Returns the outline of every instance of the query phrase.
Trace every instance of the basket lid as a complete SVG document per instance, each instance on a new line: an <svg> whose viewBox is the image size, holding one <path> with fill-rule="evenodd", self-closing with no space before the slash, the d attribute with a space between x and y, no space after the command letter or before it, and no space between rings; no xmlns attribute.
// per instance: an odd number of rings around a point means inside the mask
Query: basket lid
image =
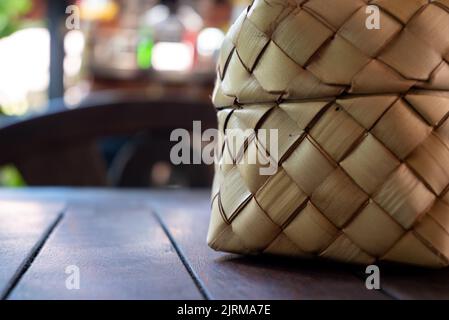
<svg viewBox="0 0 449 320"><path fill-rule="evenodd" d="M445 94L449 92L449 0L285 0L255 0L240 16L230 29L223 44L217 68L217 81L213 96L213 103L220 108L240 104L270 102L282 100L312 99L334 97L348 94L353 95L403 93L413 90L437 90Z"/></svg>

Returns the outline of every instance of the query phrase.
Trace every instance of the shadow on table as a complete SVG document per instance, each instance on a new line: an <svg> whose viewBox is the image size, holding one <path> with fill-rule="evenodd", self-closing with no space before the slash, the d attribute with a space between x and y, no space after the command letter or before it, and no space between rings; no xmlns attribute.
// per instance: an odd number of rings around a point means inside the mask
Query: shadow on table
<svg viewBox="0 0 449 320"><path fill-rule="evenodd" d="M366 266L362 265L342 263L321 259L306 259L267 255L263 256L245 256L230 254L215 260L219 263L269 268L275 270L284 271L292 271L312 269L315 270L340 270L349 271L364 276L365 274ZM417 266L403 265L395 263L380 262L376 264L384 275L393 276L422 277L436 277L449 276L449 268L439 269L426 268Z"/></svg>
<svg viewBox="0 0 449 320"><path fill-rule="evenodd" d="M268 271L270 276L291 278L294 286L293 277L298 274L304 275L313 279L323 279L335 277L342 277L349 274L359 279L364 284L367 278L372 272L366 273L366 266L362 265L354 265L322 260L311 260L270 256L250 256L226 255L214 261L219 264L222 268L231 269L235 272L244 273L260 271L258 273L266 275ZM408 299L422 298L423 299L449 299L449 269L431 269L383 262L377 264L380 270L380 283L382 291L393 298Z"/></svg>

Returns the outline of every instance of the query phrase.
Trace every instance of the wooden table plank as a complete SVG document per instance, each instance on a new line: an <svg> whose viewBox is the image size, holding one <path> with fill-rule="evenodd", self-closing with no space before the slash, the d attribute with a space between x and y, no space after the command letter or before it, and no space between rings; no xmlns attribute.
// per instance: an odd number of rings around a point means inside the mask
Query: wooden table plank
<svg viewBox="0 0 449 320"><path fill-rule="evenodd" d="M64 204L58 203L51 204L47 203L31 202L0 201L0 298L5 297L25 269L27 264L32 258L44 242L48 234L57 221L64 208Z"/></svg>
<svg viewBox="0 0 449 320"><path fill-rule="evenodd" d="M449 268L437 270L417 268L403 267L398 266L393 268L393 267L381 267L381 285L384 290L390 294L400 299L449 299Z"/></svg>
<svg viewBox="0 0 449 320"><path fill-rule="evenodd" d="M160 215L191 261L202 278L206 279L206 286L216 286L215 282L223 281L223 288L226 281L226 276L210 281L210 277L213 271L209 270L207 259L216 260L212 263L219 266L217 272L225 271L241 274L244 283L247 270L242 271L239 265L244 264L246 269L263 272L268 268L270 269L270 277L276 277L274 270L285 273L291 279L290 273L300 273L305 277L313 270L322 281L314 281L316 286L323 282L323 286L327 286L325 277L333 273L339 278L338 271L347 270L359 275L360 280L364 277L363 268L355 268L349 265L325 264L304 261L284 260L277 262L268 258L257 259L253 258L243 258L236 256L217 253L210 253L204 245L206 230L205 221L208 221L209 206L208 193L201 195L201 193L183 192L171 195L184 205L177 205L169 202L166 194L157 194L153 202L157 204ZM449 268L439 270L399 266L381 265L381 287L386 294L396 299L449 299ZM284 286L282 280L262 279L252 275L253 281L273 282L273 286ZM196 228L197 233L191 234L182 227L188 225L192 228L196 221L201 221L201 225ZM329 293L312 292L308 291L306 296L311 294L313 298L326 298ZM223 298L233 297L237 294L231 292L218 295ZM284 292L273 292L273 296L283 297ZM345 295L337 290L334 296L338 298ZM349 290L348 286L342 287L342 291ZM270 294L261 293L270 299ZM289 289L284 287L282 291L288 292ZM366 295L362 295L355 298L364 298ZM218 283L216 290L221 290ZM306 290L314 290L311 286ZM245 292L241 295L252 294ZM185 214L184 209L190 213ZM236 281L238 286L241 281ZM286 295L287 299L291 292ZM241 284L246 287L248 284Z"/></svg>
<svg viewBox="0 0 449 320"><path fill-rule="evenodd" d="M213 298L251 298L255 297L280 299L285 298L372 298L374 293L366 293L362 281L359 282L346 272L355 269L350 266L274 259L254 259L214 252L206 246L205 241L209 216L209 191L162 191L134 190L130 191L97 189L41 188L19 190L0 190L0 199L31 199L35 201L67 201L76 205L102 203L114 200L118 203L127 202L138 204L144 202L158 209L161 217L200 281ZM388 295L401 299L428 298L436 299L449 297L449 269L439 270L416 269L405 266L391 267L381 266L381 286ZM355 270L363 278L363 267Z"/></svg>
<svg viewBox="0 0 449 320"><path fill-rule="evenodd" d="M201 294L183 265L162 229L146 205L133 203L127 204L123 200L119 205L111 196L108 201L97 202L97 204L75 205L70 206L61 222L49 238L39 255L11 294L11 299L202 299ZM66 286L66 281L69 275L65 273L68 266L74 266L80 270L80 290L69 290Z"/></svg>
<svg viewBox="0 0 449 320"><path fill-rule="evenodd" d="M201 193L185 192L171 197L177 201L170 201L162 195L152 200L161 219L177 243L180 249L210 296L216 299L331 299L335 298L348 299L376 299L389 298L380 292L367 290L363 281L348 272L348 266L312 261L291 260L275 258L251 258L216 252L206 246L206 236L210 209L208 193Z"/></svg>

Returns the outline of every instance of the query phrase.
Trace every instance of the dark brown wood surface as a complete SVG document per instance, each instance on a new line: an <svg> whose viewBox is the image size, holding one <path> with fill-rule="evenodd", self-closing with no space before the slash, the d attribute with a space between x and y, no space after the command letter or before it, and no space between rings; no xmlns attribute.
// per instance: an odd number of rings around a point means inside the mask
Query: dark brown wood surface
<svg viewBox="0 0 449 320"><path fill-rule="evenodd" d="M246 257L212 251L206 244L206 236L209 219L209 191L123 191L99 189L51 189L0 190L0 204L26 201L38 207L50 202L65 203L66 209L61 219L51 209L45 210L38 215L51 217L37 232L43 235L30 237L27 228L17 227L14 236L18 239L29 237L31 243L20 250L4 239L8 237L9 228L0 228L0 261L8 261L5 266L0 266L0 287L10 284L8 299L102 299L106 298L119 299L327 299L437 299L449 297L449 270L429 270L398 266L381 266L381 290L368 290L365 286L365 266L351 266L326 262L283 259L276 257ZM67 275L64 268L73 264L80 268L80 290L68 290L65 286ZM22 216L23 223L28 223L27 215L18 211L15 215L5 215L2 222ZM23 257L14 261L30 260L28 266L9 260L10 256ZM31 247L38 248L42 245L33 258ZM48 231L53 222L57 221L56 226Z"/></svg>
<svg viewBox="0 0 449 320"><path fill-rule="evenodd" d="M205 243L209 218L209 199L206 195L199 193L190 193L177 196L180 205L167 205L170 201L155 199L153 203L162 223L182 252L185 258L211 297L218 299L371 299L388 298L380 292L367 290L364 283L354 275L347 271L346 267L334 264L268 257L264 258L247 257L231 254L225 254L211 250Z"/></svg>
<svg viewBox="0 0 449 320"><path fill-rule="evenodd" d="M178 257L168 238L153 216L150 208L143 203L130 203L123 205L111 202L92 205L83 205L69 206L62 220L48 239L45 245L21 280L11 293L9 299L182 299L200 299L201 295ZM79 289L68 289L66 285L68 274L73 266L79 269Z"/></svg>

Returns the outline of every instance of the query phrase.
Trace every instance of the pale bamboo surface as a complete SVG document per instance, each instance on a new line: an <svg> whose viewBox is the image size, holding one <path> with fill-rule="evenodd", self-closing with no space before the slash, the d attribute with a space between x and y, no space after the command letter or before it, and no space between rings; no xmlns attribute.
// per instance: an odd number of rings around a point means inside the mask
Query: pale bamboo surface
<svg viewBox="0 0 449 320"><path fill-rule="evenodd" d="M250 254L264 253L306 257L319 257L352 263L370 264L380 260L432 267L443 267L449 264L449 92L449 0L255 0L231 28L221 50L213 99L218 111L222 162L217 164L212 197L212 214L208 238L209 245L216 250ZM277 173L271 176L259 175L261 165L242 162L249 150L257 150L264 155L270 146L255 135L245 136L236 150L231 150L225 129L279 129L279 153L274 160L279 166ZM380 10L380 29L369 30L365 25L368 5L376 5Z"/></svg>

